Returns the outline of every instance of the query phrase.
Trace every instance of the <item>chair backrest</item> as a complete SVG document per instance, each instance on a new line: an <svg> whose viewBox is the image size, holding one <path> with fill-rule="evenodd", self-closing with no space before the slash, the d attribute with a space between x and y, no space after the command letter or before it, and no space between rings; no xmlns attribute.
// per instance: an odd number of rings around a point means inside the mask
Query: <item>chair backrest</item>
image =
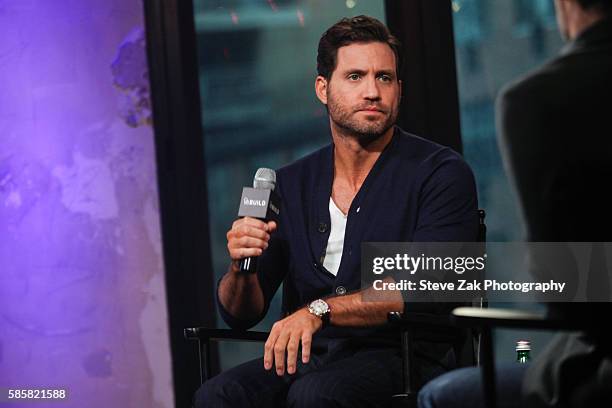
<svg viewBox="0 0 612 408"><path fill-rule="evenodd" d="M484 209L479 209L478 212L479 225L478 228L478 235L477 239L480 244L480 247L478 251L482 255L486 254L486 239L487 229L485 221L486 213ZM484 308L488 306L488 301L486 295L486 291L483 290L479 299L474 302L473 306ZM478 281L484 281L486 273L486 268L481 271L480 276L478 276Z"/></svg>

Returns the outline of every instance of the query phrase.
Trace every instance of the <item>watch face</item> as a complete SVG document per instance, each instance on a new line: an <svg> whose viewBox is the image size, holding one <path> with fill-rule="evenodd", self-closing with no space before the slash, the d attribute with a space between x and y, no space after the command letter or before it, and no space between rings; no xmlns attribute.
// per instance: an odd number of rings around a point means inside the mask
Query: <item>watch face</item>
<svg viewBox="0 0 612 408"><path fill-rule="evenodd" d="M329 307L326 302L320 299L318 299L312 302L311 301L310 307L311 311L317 316L322 316L329 311Z"/></svg>

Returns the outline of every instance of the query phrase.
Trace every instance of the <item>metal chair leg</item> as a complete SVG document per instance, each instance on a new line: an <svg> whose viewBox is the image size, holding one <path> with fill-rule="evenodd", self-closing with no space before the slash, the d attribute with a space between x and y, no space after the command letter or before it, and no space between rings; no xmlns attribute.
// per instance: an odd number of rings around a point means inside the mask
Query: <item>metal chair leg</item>
<svg viewBox="0 0 612 408"><path fill-rule="evenodd" d="M401 343L403 359L402 360L402 371L403 389L401 394L397 394L392 397L392 408L417 408L417 392L414 392L412 384L412 378L410 370L412 357L412 336L410 330L405 329L401 331Z"/></svg>
<svg viewBox="0 0 612 408"><path fill-rule="evenodd" d="M198 342L199 353L200 371L200 378L202 384L209 379L212 371L211 366L211 356L210 339L199 339Z"/></svg>

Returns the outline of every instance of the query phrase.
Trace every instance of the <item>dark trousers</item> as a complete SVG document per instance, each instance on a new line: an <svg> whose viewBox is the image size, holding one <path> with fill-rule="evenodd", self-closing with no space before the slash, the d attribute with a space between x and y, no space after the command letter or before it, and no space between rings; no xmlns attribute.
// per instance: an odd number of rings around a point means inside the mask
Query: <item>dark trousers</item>
<svg viewBox="0 0 612 408"><path fill-rule="evenodd" d="M195 408L213 407L217 408L280 407L312 407L316 408L335 407L389 407L391 396L401 388L401 357L398 348L393 347L383 348L348 347L344 344L331 341L324 349L312 349L310 363L303 365L299 354L296 374L278 376L273 368L267 372L263 366L263 358L256 359L228 370L210 379L201 386L194 398Z"/></svg>

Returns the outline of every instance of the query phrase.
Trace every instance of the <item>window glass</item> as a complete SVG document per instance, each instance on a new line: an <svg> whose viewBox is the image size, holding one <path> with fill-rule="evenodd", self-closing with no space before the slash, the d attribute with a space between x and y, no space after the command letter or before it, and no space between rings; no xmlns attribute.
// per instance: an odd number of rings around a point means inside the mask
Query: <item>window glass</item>
<svg viewBox="0 0 612 408"><path fill-rule="evenodd" d="M562 46L561 38L557 30L552 0L454 0L452 4L459 92L462 136L464 155L474 171L477 181L480 207L487 211L487 240L493 242L522 240L525 236L516 201L503 168L496 138L494 105L496 96L502 86L524 75L556 54ZM512 360L514 351L514 341L522 336L526 336L526 332L500 331L496 341L496 357L501 360ZM531 333L535 355L548 340L550 335ZM494 259L488 259L487 269L495 268Z"/></svg>
<svg viewBox="0 0 612 408"><path fill-rule="evenodd" d="M484 0L454 0L453 8L461 118L461 125L464 154L476 174L480 206L487 210L488 241L511 241L523 238L516 205L503 170L495 136L494 101L501 87L525 74L556 54L562 45L555 21L553 2L549 0L501 0L493 2Z"/></svg>

